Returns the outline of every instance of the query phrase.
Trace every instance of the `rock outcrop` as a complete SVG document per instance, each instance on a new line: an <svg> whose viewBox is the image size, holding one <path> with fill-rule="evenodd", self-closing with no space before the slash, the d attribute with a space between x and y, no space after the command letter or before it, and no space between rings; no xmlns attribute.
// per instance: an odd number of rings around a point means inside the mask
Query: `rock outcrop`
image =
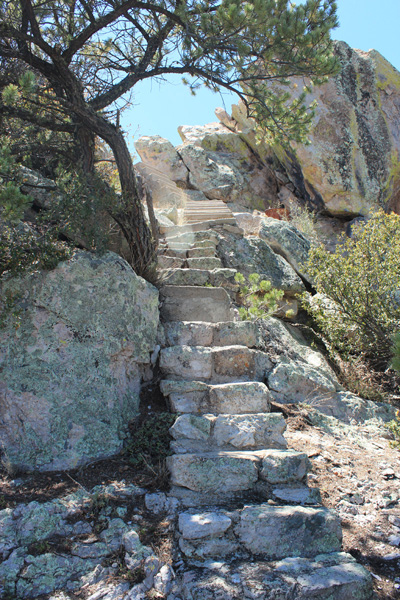
<svg viewBox="0 0 400 600"><path fill-rule="evenodd" d="M73 258L47 273L38 273L4 284L3 289L17 295L20 314L18 326L12 323L0 331L0 348L0 444L5 454L4 459L13 465L29 469L51 470L72 468L93 459L112 455L121 449L129 421L138 414L140 384L156 342L156 334L159 317L157 290L135 274L123 259L112 253L99 257L79 251Z"/></svg>
<svg viewBox="0 0 400 600"><path fill-rule="evenodd" d="M283 201L292 193L319 209L335 216L349 218L367 214L381 205L400 212L400 73L374 49L368 52L352 49L344 42L335 42L335 53L340 65L340 72L325 84L314 88L307 98L308 102L317 101L316 116L309 137L311 143L307 146L295 144L293 154L282 152L275 153L275 163L281 174L282 187L279 195ZM264 156L272 151L255 140L253 123L246 116L242 106L235 106L228 122L259 156ZM303 81L294 82L298 87L293 89L293 94L303 86ZM218 116L227 124L227 116L219 111Z"/></svg>
<svg viewBox="0 0 400 600"><path fill-rule="evenodd" d="M254 122L246 116L243 106L232 106L232 117L220 108L215 111L221 122L195 127L183 126L178 129L184 143L175 149L169 142L157 136L138 139L136 146L145 168L152 168L180 186L179 201L185 203L185 190L198 190L210 198L260 210L298 200L327 215L349 220L360 215L367 215L377 207L387 207L400 213L400 73L376 51L365 52L352 49L344 42L335 42L335 51L341 71L324 85L314 88L307 98L308 102L317 101L316 115L309 137L311 143L307 145L294 144L292 152L266 145L255 133ZM292 89L294 96L302 87L304 82L299 80Z"/></svg>

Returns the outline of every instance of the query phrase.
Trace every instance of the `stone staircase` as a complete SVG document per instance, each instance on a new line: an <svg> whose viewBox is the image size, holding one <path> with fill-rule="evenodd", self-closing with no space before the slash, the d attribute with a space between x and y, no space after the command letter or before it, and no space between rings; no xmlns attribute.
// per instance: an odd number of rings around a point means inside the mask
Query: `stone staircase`
<svg viewBox="0 0 400 600"><path fill-rule="evenodd" d="M216 253L218 228L235 227L230 216L224 220L196 223L193 227L171 228L160 249L162 316L165 335L160 357L160 367L163 374L161 389L172 411L179 415L171 429L173 455L168 458L171 486L170 495L178 499L183 507L179 516L177 536L180 550L189 565L195 565L197 570L192 579L187 575L179 596L185 600L226 600L244 598L284 600L371 600L373 595L370 575L348 555L341 552L341 530L339 520L333 512L321 506L319 489L307 487L307 477L311 464L306 454L288 449L284 436L285 422L281 413L271 413L270 392L263 382L273 366L267 354L258 349L258 332L254 323L235 321L231 301L237 290L233 269L224 269ZM178 261L173 267L165 257Z"/></svg>

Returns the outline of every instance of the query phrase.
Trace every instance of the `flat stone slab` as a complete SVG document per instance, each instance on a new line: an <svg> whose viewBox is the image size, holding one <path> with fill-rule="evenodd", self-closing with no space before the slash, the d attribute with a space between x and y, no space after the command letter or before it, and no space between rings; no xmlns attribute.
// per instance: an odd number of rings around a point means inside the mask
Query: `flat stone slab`
<svg viewBox="0 0 400 600"><path fill-rule="evenodd" d="M222 549L225 556L234 554L238 556L263 556L267 560L283 559L291 557L311 558L319 554L339 551L341 544L341 531L339 519L334 512L322 507L286 506L274 506L264 503L257 505L245 505L242 509L224 510L215 510L211 512L200 512L193 509L185 513L181 513L182 519L179 528L181 535L180 548L187 556L195 558L217 558ZM210 521L225 524L215 533L210 526ZM213 544L214 537L218 537L218 545ZM190 523L197 526L190 529Z"/></svg>
<svg viewBox="0 0 400 600"><path fill-rule="evenodd" d="M160 367L162 371L172 379L188 379L204 381L211 381L216 384L243 381L263 381L272 367L272 363L266 353L243 346L230 346L209 348L197 346L173 346L161 350Z"/></svg>
<svg viewBox="0 0 400 600"><path fill-rule="evenodd" d="M207 269L212 270L216 268L222 268L223 266L221 259L213 256L209 257L205 256L201 256L203 257L188 258L186 262L189 268L200 269Z"/></svg>
<svg viewBox="0 0 400 600"><path fill-rule="evenodd" d="M166 321L205 321L214 322L227 321L231 320L231 315L230 300L226 291L221 288L204 288L192 286L165 286L161 288L160 294L162 301L161 316Z"/></svg>
<svg viewBox="0 0 400 600"><path fill-rule="evenodd" d="M207 322L176 321L164 324L165 337L167 346L181 345L200 346L228 346L233 344L246 346L251 348L257 345L258 339L258 332L257 325L253 322L247 321L212 323Z"/></svg>
<svg viewBox="0 0 400 600"><path fill-rule="evenodd" d="M339 551L341 547L342 536L340 522L338 518L334 513L323 507L314 508L310 507L275 506L265 505L247 506L241 511L239 523L235 528L235 534L247 550L256 555L262 555L271 559L294 557L313 557L320 554Z"/></svg>
<svg viewBox="0 0 400 600"><path fill-rule="evenodd" d="M279 599L279 600L370 600L375 598L370 573L360 565L348 554L338 552L327 555L322 555L312 559L302 558L289 558L276 562L245 561L231 565L227 562L214 563L207 568L200 568L186 574L178 595L184 600L238 600L249 598L249 590L255 590L257 600Z"/></svg>
<svg viewBox="0 0 400 600"><path fill-rule="evenodd" d="M191 414L180 415L171 428L170 432L175 441L170 445L175 453L218 450L247 450L271 448L286 448L287 444L283 436L286 426L283 416L277 413L268 414L216 415L209 415L199 416Z"/></svg>
<svg viewBox="0 0 400 600"><path fill-rule="evenodd" d="M271 484L298 482L304 480L307 474L311 469L311 464L306 453L292 450L272 450L265 451L262 461L261 478Z"/></svg>
<svg viewBox="0 0 400 600"><path fill-rule="evenodd" d="M176 244L184 244L190 247L195 245L198 246L202 243L207 242L207 244L211 244L216 246L218 242L218 236L214 231L210 230L202 230L198 231L187 231L179 233L172 235L167 234L165 237L167 244L168 242L169 247L174 248Z"/></svg>
<svg viewBox="0 0 400 600"><path fill-rule="evenodd" d="M213 492L225 493L252 489L258 478L258 469L259 457L253 453L249 452L223 453L186 454L174 455L167 458L167 465L170 472L172 485L180 486L196 492Z"/></svg>
<svg viewBox="0 0 400 600"><path fill-rule="evenodd" d="M195 245L197 246L193 248L188 250L187 254L188 258L192 258L213 257L215 256L215 246L205 246L207 245L201 246L199 246Z"/></svg>
<svg viewBox="0 0 400 600"><path fill-rule="evenodd" d="M159 272L164 285L183 286L203 286L207 285L215 287L221 287L230 292L235 293L239 290L239 286L235 280L236 270L232 269L218 268L210 270L206 269L180 268L164 269Z"/></svg>
<svg viewBox="0 0 400 600"><path fill-rule="evenodd" d="M197 381L183 381L163 380L160 385L162 393L168 398L172 412L203 414L209 413L218 414L233 414L266 413L270 412L270 402L271 396L267 387L262 382L243 382L212 385Z"/></svg>
<svg viewBox="0 0 400 600"><path fill-rule="evenodd" d="M189 233L194 232L203 231L208 228L226 224L237 226L236 219L232 217L226 217L226 218L204 221L202 221L191 224L180 226L160 226L159 228L161 233L165 234L167 236L175 236L181 233Z"/></svg>

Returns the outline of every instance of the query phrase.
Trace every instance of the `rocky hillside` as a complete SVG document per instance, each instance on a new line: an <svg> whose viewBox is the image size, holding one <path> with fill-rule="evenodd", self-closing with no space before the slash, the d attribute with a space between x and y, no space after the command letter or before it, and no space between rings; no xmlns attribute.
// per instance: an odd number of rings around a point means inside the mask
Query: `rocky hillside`
<svg viewBox="0 0 400 600"><path fill-rule="evenodd" d="M393 404L371 402L345 390L328 359L310 342L297 322L298 294L313 284L303 264L312 241L296 222L267 217L264 209L285 207L294 218L301 206L317 210L315 232L329 245L348 222L381 205L397 209L398 124L400 75L376 52L360 53L339 42L335 48L342 65L341 73L317 91L319 104L311 145L288 152L262 143L239 105L229 114L217 109L220 122L200 127L180 127L183 144L175 148L160 136L142 138L136 143L142 162L136 166L152 193L160 235L157 288L137 276L122 258L110 251L100 257L82 250L49 273L37 273L6 282L2 291L18 298L16 316L0 332L0 439L3 469L0 484L0 594L11 600L143 600L150 598L185 600L279 599L284 600L365 600L399 598L396 570L400 556L392 547L400 545L399 495L396 482L400 475L398 452L389 446L387 423L396 416ZM240 321L237 274L258 273L283 294L274 315L259 322ZM142 424L151 413L172 412L168 461L152 463L145 453ZM168 433L163 426L153 441L158 452ZM36 189L50 187L33 173ZM132 454L117 454L128 444Z"/></svg>

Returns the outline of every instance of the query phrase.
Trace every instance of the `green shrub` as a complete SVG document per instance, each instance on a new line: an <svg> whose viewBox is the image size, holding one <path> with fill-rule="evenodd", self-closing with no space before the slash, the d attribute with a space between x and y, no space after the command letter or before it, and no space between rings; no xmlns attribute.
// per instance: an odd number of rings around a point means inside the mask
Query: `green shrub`
<svg viewBox="0 0 400 600"><path fill-rule="evenodd" d="M378 210L365 224L358 226L353 239L346 239L339 245L333 254L321 247L311 247L307 267L319 295L305 298L304 306L317 322L333 348L347 354L357 355L363 353L380 368L386 367L391 359L393 335L400 329L400 216L393 214L388 215Z"/></svg>
<svg viewBox="0 0 400 600"><path fill-rule="evenodd" d="M387 424L387 428L390 430L394 437L394 439L391 443L391 447L395 447L400 449L400 411L398 411L397 410L395 419L394 419Z"/></svg>
<svg viewBox="0 0 400 600"><path fill-rule="evenodd" d="M239 308L239 314L242 320L253 320L266 318L272 314L278 309L279 303L285 293L272 287L271 281L266 280L262 280L260 275L255 273L249 275L247 281L243 274L237 272L234 279L239 285L239 297L242 304Z"/></svg>

